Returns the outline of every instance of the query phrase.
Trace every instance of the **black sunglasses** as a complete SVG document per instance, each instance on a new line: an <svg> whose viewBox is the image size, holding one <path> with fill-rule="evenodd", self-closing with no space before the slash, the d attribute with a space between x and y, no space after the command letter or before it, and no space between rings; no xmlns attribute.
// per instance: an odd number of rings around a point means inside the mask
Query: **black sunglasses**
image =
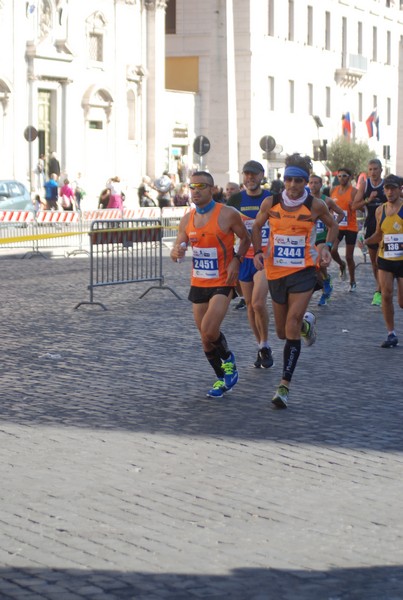
<svg viewBox="0 0 403 600"><path fill-rule="evenodd" d="M290 182L294 181L295 183L300 184L306 180L302 177L299 177L285 176L284 179L285 182Z"/></svg>

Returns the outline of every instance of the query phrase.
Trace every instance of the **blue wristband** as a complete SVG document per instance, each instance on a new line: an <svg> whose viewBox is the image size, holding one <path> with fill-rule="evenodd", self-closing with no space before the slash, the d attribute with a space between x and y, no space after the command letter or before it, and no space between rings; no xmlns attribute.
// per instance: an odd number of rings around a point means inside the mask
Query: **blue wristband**
<svg viewBox="0 0 403 600"><path fill-rule="evenodd" d="M326 241L325 244L326 245L328 246L329 250L331 250L333 246L333 243L332 242Z"/></svg>

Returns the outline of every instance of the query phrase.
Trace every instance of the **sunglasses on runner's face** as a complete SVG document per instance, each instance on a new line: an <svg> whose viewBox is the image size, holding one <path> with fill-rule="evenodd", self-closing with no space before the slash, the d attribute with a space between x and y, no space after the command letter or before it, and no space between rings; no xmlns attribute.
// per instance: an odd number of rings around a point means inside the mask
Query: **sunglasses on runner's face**
<svg viewBox="0 0 403 600"><path fill-rule="evenodd" d="M341 173L337 175L339 176L337 177L342 178L347 178L350 176L347 174Z"/></svg>
<svg viewBox="0 0 403 600"><path fill-rule="evenodd" d="M212 184L202 183L191 183L190 182L189 187L191 190L203 190L207 188L208 187L214 187L210 185Z"/></svg>
<svg viewBox="0 0 403 600"><path fill-rule="evenodd" d="M295 183L300 184L305 181L304 178L300 177L285 176L284 179L285 182L290 182L294 181Z"/></svg>

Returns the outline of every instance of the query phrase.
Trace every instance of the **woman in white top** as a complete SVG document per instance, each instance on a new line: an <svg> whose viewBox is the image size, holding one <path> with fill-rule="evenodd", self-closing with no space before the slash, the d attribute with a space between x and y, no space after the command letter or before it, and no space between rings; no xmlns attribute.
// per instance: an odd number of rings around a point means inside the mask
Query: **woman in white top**
<svg viewBox="0 0 403 600"><path fill-rule="evenodd" d="M121 188L120 179L117 175L106 182L106 188L110 190L110 196L108 204L108 208L116 208L123 209L122 192Z"/></svg>

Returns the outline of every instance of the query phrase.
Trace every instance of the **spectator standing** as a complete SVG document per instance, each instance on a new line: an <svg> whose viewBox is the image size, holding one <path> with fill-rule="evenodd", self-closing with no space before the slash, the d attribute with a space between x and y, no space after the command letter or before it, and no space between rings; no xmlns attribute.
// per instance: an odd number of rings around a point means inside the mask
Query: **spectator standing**
<svg viewBox="0 0 403 600"><path fill-rule="evenodd" d="M156 204L152 196L151 187L151 178L145 175L142 179L141 183L138 188L138 198L140 207L155 207Z"/></svg>
<svg viewBox="0 0 403 600"><path fill-rule="evenodd" d="M158 205L161 208L172 206L171 193L172 188L173 190L173 184L171 179L167 171L164 171L161 177L155 180L154 186L158 193L157 199Z"/></svg>
<svg viewBox="0 0 403 600"><path fill-rule="evenodd" d="M57 179L59 179L61 171L60 164L59 160L58 160L56 152L52 152L49 159L48 166L48 173L50 178L53 174L57 174Z"/></svg>
<svg viewBox="0 0 403 600"><path fill-rule="evenodd" d="M36 177L36 187L38 191L42 190L45 184L45 159L44 154L40 154L35 171Z"/></svg>
<svg viewBox="0 0 403 600"><path fill-rule="evenodd" d="M45 184L45 197L47 205L47 210L58 210L58 182L57 184L58 176L56 173L51 173L49 180Z"/></svg>
<svg viewBox="0 0 403 600"><path fill-rule="evenodd" d="M110 190L110 196L107 208L117 208L123 210L122 188L119 176L116 176L109 179L106 184L106 188Z"/></svg>
<svg viewBox="0 0 403 600"><path fill-rule="evenodd" d="M63 210L67 211L71 211L76 210L75 199L75 195L73 190L68 179L65 179L63 185L60 189L60 199L61 197L60 203Z"/></svg>
<svg viewBox="0 0 403 600"><path fill-rule="evenodd" d="M176 193L174 196L173 201L174 205L178 207L185 206L189 206L190 202L189 189L187 184L185 183L181 183L178 188Z"/></svg>
<svg viewBox="0 0 403 600"><path fill-rule="evenodd" d="M79 212L81 209L81 203L86 193L83 184L82 176L80 172L79 172L75 181L74 182L74 192L75 196L76 208Z"/></svg>
<svg viewBox="0 0 403 600"><path fill-rule="evenodd" d="M106 188L101 192L101 193L99 197L98 204L98 208L100 209L104 209L108 208L108 205L110 197L110 189Z"/></svg>

